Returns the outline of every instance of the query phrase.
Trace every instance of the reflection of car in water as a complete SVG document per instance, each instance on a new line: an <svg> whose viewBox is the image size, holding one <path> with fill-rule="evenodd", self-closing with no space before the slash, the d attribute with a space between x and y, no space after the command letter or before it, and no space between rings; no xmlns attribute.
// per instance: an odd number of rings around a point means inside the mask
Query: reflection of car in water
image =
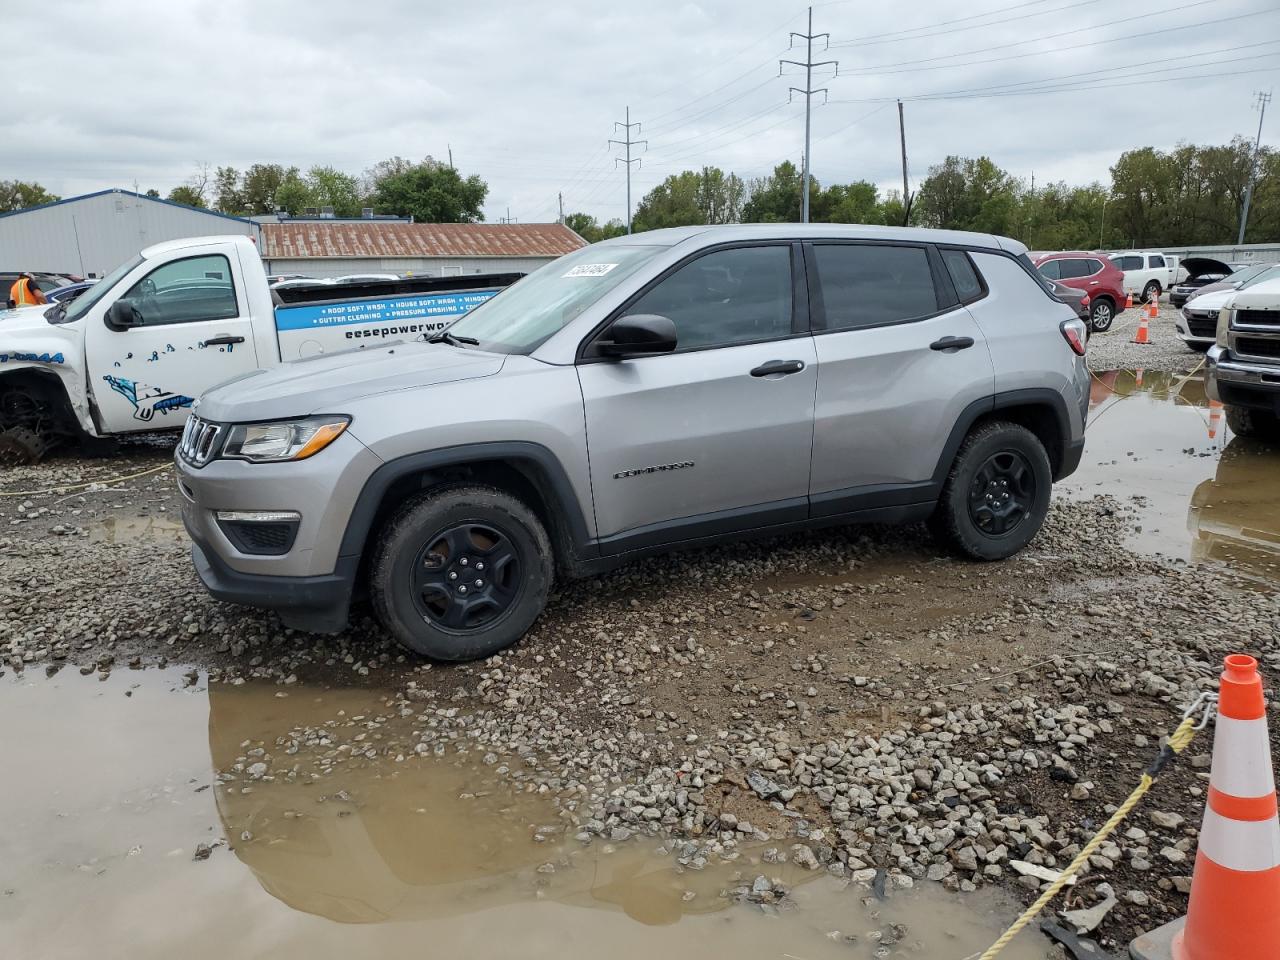
<svg viewBox="0 0 1280 960"><path fill-rule="evenodd" d="M1225 447L1214 478L1199 483L1192 496L1188 516L1188 528L1192 536L1192 557L1196 560L1213 560L1223 562L1245 574L1280 581L1280 452L1271 446L1237 437Z"/></svg>
<svg viewBox="0 0 1280 960"><path fill-rule="evenodd" d="M558 848L559 833L540 844L533 835L561 822L549 801L519 793L484 770L443 759L412 757L397 763L394 754L367 761L338 746L365 731L364 744L390 745L396 720L371 728L371 722L394 714L373 692L357 690L316 692L294 687L289 698L276 697L277 686L210 684L210 755L216 771L230 771L239 758L257 762L247 751L260 746L275 780L234 779L217 785L216 804L225 833L238 857L267 892L292 908L345 923L369 923L463 914L540 897L571 905L619 908L645 924L674 924L683 914L713 912L727 904L715 894L729 883L725 872L710 867L696 875L676 875L669 860L650 857L647 846L630 843L609 856L571 841L568 850ZM343 757L331 773L314 780L309 773L319 756ZM305 727L313 738L328 735L334 742L288 752ZM572 856L574 866L542 874L538 865ZM691 902L683 899L690 888L700 892ZM779 865L771 873L790 874Z"/></svg>

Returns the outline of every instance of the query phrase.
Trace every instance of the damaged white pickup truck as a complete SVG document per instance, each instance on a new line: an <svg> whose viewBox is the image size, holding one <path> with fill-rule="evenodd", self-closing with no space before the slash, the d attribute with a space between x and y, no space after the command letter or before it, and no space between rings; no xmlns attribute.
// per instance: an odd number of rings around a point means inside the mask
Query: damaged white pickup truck
<svg viewBox="0 0 1280 960"><path fill-rule="evenodd" d="M181 430L194 399L217 384L253 370L318 355L401 340L425 340L438 336L458 317L519 278L519 274L372 281L361 285L300 287L272 292L256 246L246 237L221 236L170 241L146 248L74 301L0 312L0 464L35 462L59 444L150 431Z"/></svg>

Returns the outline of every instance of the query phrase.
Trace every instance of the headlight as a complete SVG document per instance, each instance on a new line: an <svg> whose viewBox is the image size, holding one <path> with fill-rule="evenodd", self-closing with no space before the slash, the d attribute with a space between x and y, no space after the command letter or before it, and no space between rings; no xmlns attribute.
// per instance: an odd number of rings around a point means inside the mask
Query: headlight
<svg viewBox="0 0 1280 960"><path fill-rule="evenodd" d="M348 416L320 416L303 419L270 423L232 425L221 453L222 458L244 459L255 462L275 462L300 460L308 458L323 450L345 430L351 420Z"/></svg>
<svg viewBox="0 0 1280 960"><path fill-rule="evenodd" d="M1217 317L1217 321L1215 342L1217 346L1223 349L1228 349L1228 338L1230 321L1232 314L1232 310L1224 308L1219 311Z"/></svg>

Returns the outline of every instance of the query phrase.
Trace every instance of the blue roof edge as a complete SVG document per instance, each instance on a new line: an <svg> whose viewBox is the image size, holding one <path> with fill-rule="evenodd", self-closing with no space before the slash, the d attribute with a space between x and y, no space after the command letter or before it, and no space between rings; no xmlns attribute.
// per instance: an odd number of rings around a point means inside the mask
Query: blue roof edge
<svg viewBox="0 0 1280 960"><path fill-rule="evenodd" d="M149 196L120 188L110 188L91 193L62 199L19 209L0 214L1 219L69 203L80 201L111 194L119 194L176 207L186 210L230 220L253 227L260 226L255 221L204 208L196 207L163 198Z"/></svg>

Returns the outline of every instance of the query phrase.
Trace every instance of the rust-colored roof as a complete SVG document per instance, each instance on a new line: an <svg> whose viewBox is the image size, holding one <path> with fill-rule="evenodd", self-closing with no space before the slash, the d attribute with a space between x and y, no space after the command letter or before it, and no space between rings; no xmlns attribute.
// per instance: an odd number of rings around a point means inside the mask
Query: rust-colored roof
<svg viewBox="0 0 1280 960"><path fill-rule="evenodd" d="M585 246L585 241L569 228L558 223L498 224L425 224L304 221L262 225L262 256L267 259L438 257L557 257Z"/></svg>

